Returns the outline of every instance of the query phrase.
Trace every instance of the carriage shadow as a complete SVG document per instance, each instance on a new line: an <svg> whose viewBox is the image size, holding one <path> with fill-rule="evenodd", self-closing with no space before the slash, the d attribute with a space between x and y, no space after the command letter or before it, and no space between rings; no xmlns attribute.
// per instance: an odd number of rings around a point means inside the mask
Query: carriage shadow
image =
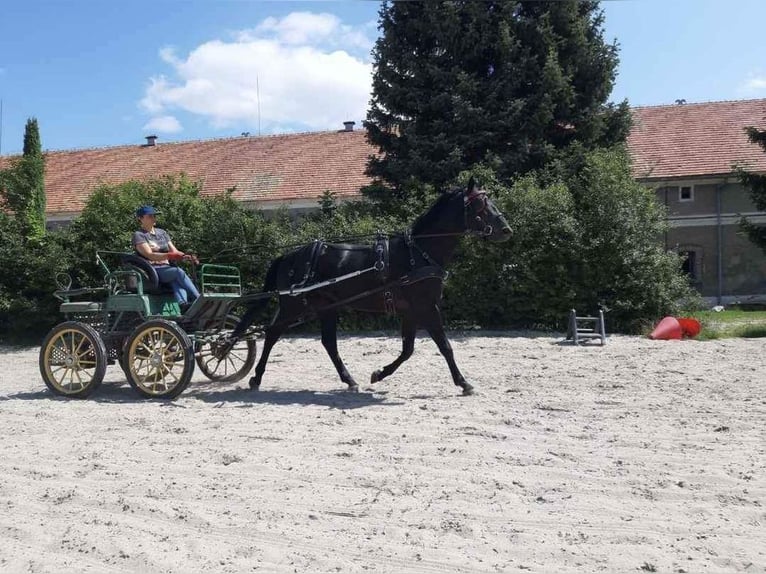
<svg viewBox="0 0 766 574"><path fill-rule="evenodd" d="M127 383L111 382L103 382L105 383L90 396L84 399L75 399L55 395L50 391L46 389L42 389L37 391L26 391L8 395L0 396L0 401L12 401L16 400L27 401L74 402L119 403L136 403L145 402L148 400L139 397Z"/></svg>
<svg viewBox="0 0 766 574"><path fill-rule="evenodd" d="M59 399L47 390L39 390L37 391L20 392L14 394L4 395L0 396L0 402L4 401L21 400L55 400Z"/></svg>
<svg viewBox="0 0 766 574"><path fill-rule="evenodd" d="M182 399L194 399L217 406L226 403L240 403L232 406L243 408L249 408L259 404L282 405L320 406L345 410L374 406L398 406L405 403L390 400L378 393L366 392L351 393L345 390L325 391L303 390L262 390L255 392L247 388L235 388L223 390L211 390L208 385L200 384L187 389L176 401L168 400L153 400L140 397L127 383L114 381L105 383L92 395L82 401L100 403L153 403L172 408L187 408ZM35 391L29 391L0 396L0 402L9 400L65 402L81 400L56 396L46 389Z"/></svg>

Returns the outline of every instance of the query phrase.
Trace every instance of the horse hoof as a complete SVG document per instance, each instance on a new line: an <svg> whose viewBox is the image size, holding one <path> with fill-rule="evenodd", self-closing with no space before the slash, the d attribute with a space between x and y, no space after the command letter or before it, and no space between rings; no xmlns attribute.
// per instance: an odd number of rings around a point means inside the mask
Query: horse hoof
<svg viewBox="0 0 766 574"><path fill-rule="evenodd" d="M382 374L380 370L376 370L378 371L374 371L371 375L370 384L374 384L382 380Z"/></svg>
<svg viewBox="0 0 766 574"><path fill-rule="evenodd" d="M472 386L467 384L463 387L462 396L470 396L474 394L474 390Z"/></svg>
<svg viewBox="0 0 766 574"><path fill-rule="evenodd" d="M249 386L251 390L255 391L259 390L259 388L260 384L255 377L252 377L249 382Z"/></svg>
<svg viewBox="0 0 766 574"><path fill-rule="evenodd" d="M348 392L354 393L358 393L359 392L359 388L357 384L348 386Z"/></svg>

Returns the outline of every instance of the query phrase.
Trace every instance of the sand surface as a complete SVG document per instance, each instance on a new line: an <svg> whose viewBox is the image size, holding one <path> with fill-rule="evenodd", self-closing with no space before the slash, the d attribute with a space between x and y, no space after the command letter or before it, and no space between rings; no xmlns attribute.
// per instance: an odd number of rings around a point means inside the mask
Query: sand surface
<svg viewBox="0 0 766 574"><path fill-rule="evenodd" d="M317 338L284 338L275 348L260 393L249 392L245 383L211 384L198 373L189 389L173 402L143 401L127 384L118 366L109 367L103 387L89 400L56 399L44 388L37 366L38 349L0 351L0 572L175 572L555 572L766 572L766 340L745 340L662 342L614 335L605 347L561 345L561 338L496 334L452 337L457 362L478 395L459 397L442 357L430 339L418 338L414 356L393 376L357 394L346 393ZM399 353L399 338L379 335L341 338L340 352L359 383Z"/></svg>

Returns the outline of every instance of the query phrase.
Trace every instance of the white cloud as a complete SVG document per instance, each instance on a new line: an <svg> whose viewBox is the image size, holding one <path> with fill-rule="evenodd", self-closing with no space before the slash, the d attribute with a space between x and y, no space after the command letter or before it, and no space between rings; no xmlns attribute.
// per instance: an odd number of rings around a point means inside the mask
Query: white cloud
<svg viewBox="0 0 766 574"><path fill-rule="evenodd" d="M752 95L758 93L766 93L766 74L757 75L752 73L742 85L739 91L744 94L748 94Z"/></svg>
<svg viewBox="0 0 766 574"><path fill-rule="evenodd" d="M746 83L746 88L756 90L761 90L766 89L766 77L756 78L758 77L751 77Z"/></svg>
<svg viewBox="0 0 766 574"><path fill-rule="evenodd" d="M358 28L343 24L337 16L328 13L294 12L281 19L271 17L266 19L253 29L240 31L235 35L239 41L250 41L260 39L269 39L287 45L307 45L344 48L345 49L361 49L368 53L374 43L364 32L370 28L369 23L365 24Z"/></svg>
<svg viewBox="0 0 766 574"><path fill-rule="evenodd" d="M274 132L278 126L292 126L292 130L341 129L344 120L361 120L365 115L370 95L372 66L365 58L371 44L364 32L367 26L357 29L344 25L335 15L295 12L281 19L268 18L253 29L238 32L231 41L211 40L195 48L185 57L179 57L173 48L165 47L160 52L160 58L172 67L172 74L152 76L141 101L142 108L154 116L179 110L204 117L215 127L258 128L259 119L264 133ZM363 48L365 56L357 55Z"/></svg>
<svg viewBox="0 0 766 574"><path fill-rule="evenodd" d="M148 131L155 131L165 133L177 133L183 130L183 129L179 121L174 116L168 115L163 116L152 117L143 127L143 130Z"/></svg>
<svg viewBox="0 0 766 574"><path fill-rule="evenodd" d="M341 23L338 17L326 13L316 14L308 12L294 12L280 20L270 17L265 20L254 29L255 38L273 35L274 39L287 44L300 44L315 43L323 40L338 32L341 28ZM251 40L250 32L246 31L239 37Z"/></svg>

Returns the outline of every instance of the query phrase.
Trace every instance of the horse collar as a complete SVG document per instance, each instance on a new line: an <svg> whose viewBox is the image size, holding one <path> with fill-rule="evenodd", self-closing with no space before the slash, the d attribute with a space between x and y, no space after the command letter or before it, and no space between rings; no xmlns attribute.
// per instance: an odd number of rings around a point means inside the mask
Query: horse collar
<svg viewBox="0 0 766 574"><path fill-rule="evenodd" d="M410 254L410 261L411 269L415 270L415 259L413 250L413 246L418 251L428 265L438 268L440 271L444 272L443 267L437 262L423 249L415 242L415 238L412 234L412 230L408 229L405 234L405 241L409 248Z"/></svg>

